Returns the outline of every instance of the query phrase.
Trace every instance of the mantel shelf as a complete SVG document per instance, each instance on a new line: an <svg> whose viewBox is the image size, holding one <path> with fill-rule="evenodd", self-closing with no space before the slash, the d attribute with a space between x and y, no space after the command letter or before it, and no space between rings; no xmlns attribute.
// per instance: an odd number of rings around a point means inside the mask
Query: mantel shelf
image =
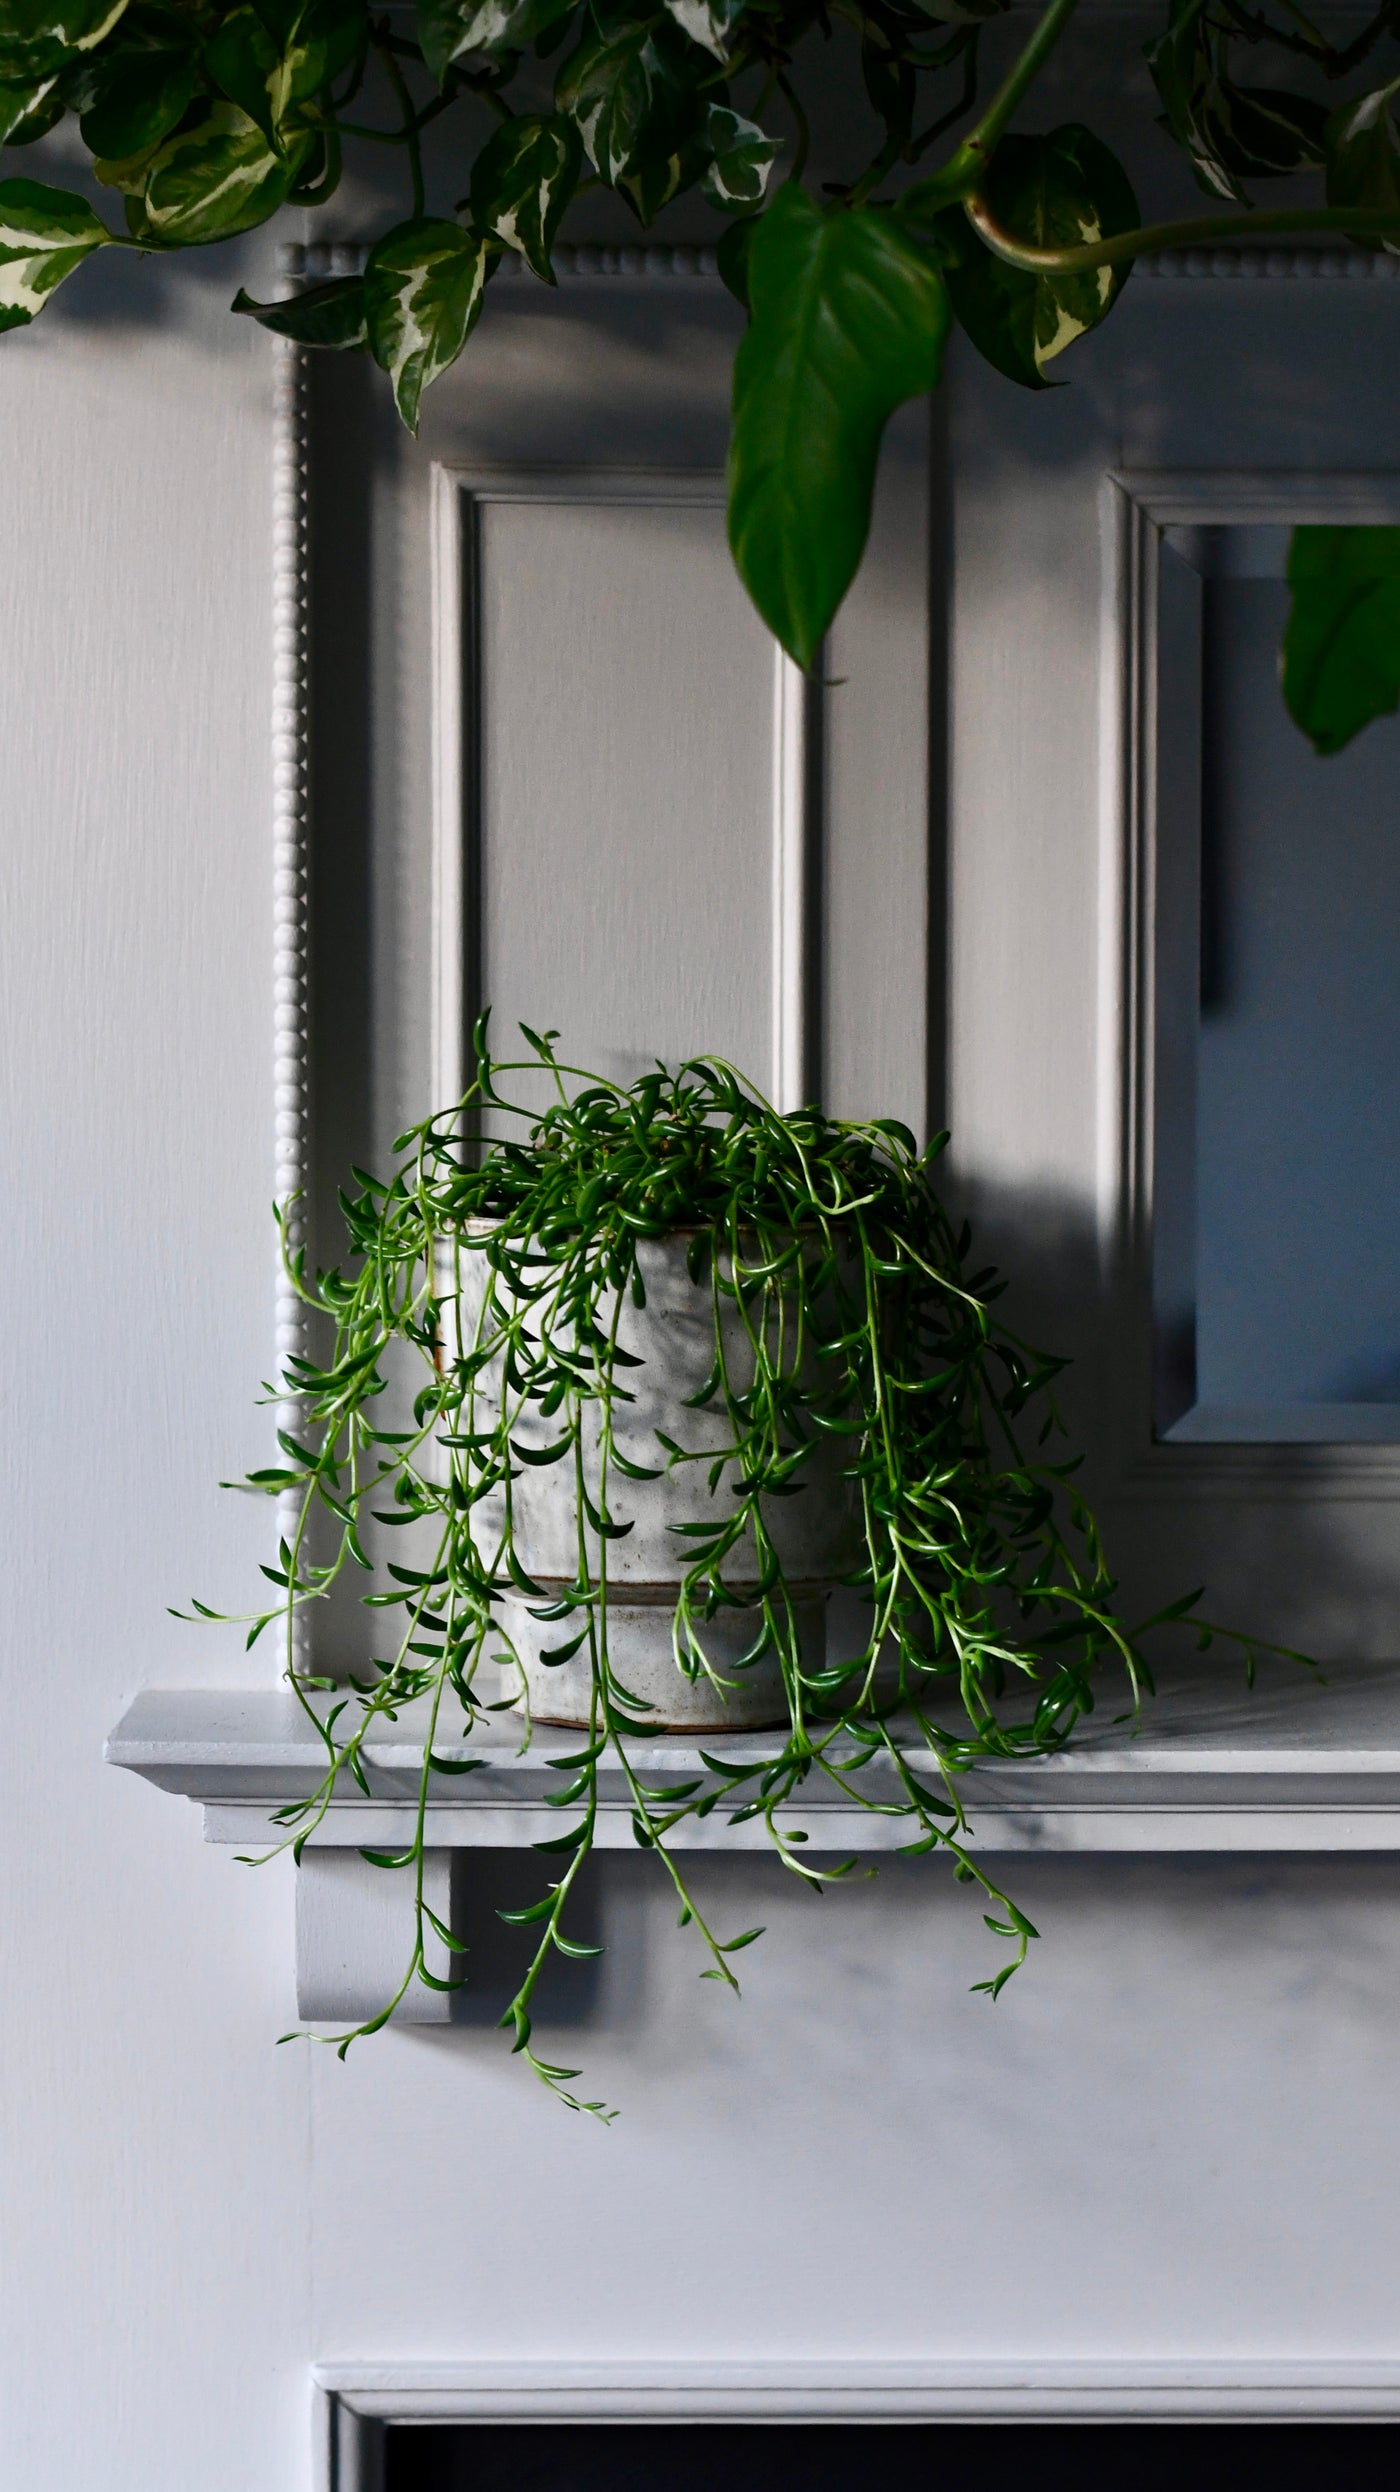
<svg viewBox="0 0 1400 2492"><path fill-rule="evenodd" d="M1324 1684L1275 1666L1252 1692L1232 1665L1180 1680L1147 1705L1138 1726L1092 1717L1060 1755L973 1768L960 1784L975 1847L990 1851L1291 1851L1400 1849L1400 1663L1338 1666ZM325 1752L290 1691L147 1691L135 1701L107 1742L107 1760L203 1805L206 1839L250 1847L272 1835L271 1813L316 1787ZM438 1738L444 1758L489 1757L472 1775L433 1777L425 1833L434 1849L526 1846L560 1830L544 1799L561 1781L547 1761L579 1746L579 1732L538 1726L524 1749L518 1720L500 1716L468 1741ZM366 1745L368 1800L347 1777L310 1841L319 1848L391 1847L403 1841L416 1808L422 1731L412 1706ZM818 1775L784 1821L805 1829L813 1849L885 1851L909 1840L908 1822L865 1812ZM743 1759L774 1753L774 1733L650 1738L637 1749L649 1781L699 1772L698 1749ZM615 1761L602 1768L597 1842L604 1848L632 1847L628 1793ZM769 1840L761 1823L734 1827L722 1812L674 1832L673 1842L712 1849L761 1848ZM893 1797L893 1775L877 1763L860 1777L873 1798Z"/></svg>
<svg viewBox="0 0 1400 2492"><path fill-rule="evenodd" d="M1138 1726L1095 1716L1063 1754L972 1769L960 1784L973 1846L987 1852L1218 1852L1400 1850L1400 1663L1336 1669L1322 1687L1302 1672L1275 1668L1252 1694L1235 1668L1177 1681L1147 1706ZM371 1865L360 1849L401 1850L414 1831L425 1720L422 1708L407 1707L364 1748L369 1798L346 1776L303 1851L296 1879L298 2009L303 2020L345 2026L375 2014L399 1986L414 1932L414 1870ZM138 1698L107 1741L107 1760L203 1805L205 1838L256 1853L286 1836L273 1813L316 1789L325 1768L325 1748L290 1690L147 1692ZM519 1716L497 1716L468 1740L438 1737L434 1751L449 1761L469 1754L489 1760L468 1776L433 1776L425 1821L424 1896L444 1924L458 1928L476 1850L530 1845L561 1831L545 1795L561 1786L548 1761L578 1748L580 1732L539 1726L524 1748ZM909 1840L908 1820L864 1811L816 1774L782 1822L807 1834L812 1853L886 1851ZM743 1760L774 1753L775 1733L656 1737L638 1745L649 1783L700 1771L699 1748ZM596 1842L606 1850L633 1847L629 1794L615 1759L602 1764ZM762 1823L731 1826L722 1812L672 1831L676 1846L759 1850L770 1840ZM448 2023L457 2011L453 1993L413 1983L395 2012L397 2022ZM894 1797L893 1771L875 1762L860 1777L873 1799ZM444 1949L433 1962L440 1978L454 1970Z"/></svg>

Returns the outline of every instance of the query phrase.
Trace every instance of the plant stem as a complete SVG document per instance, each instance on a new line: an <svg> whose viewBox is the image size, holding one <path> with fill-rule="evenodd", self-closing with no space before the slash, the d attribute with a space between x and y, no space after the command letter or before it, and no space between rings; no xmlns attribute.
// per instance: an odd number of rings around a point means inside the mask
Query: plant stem
<svg viewBox="0 0 1400 2492"><path fill-rule="evenodd" d="M394 50L385 42L376 41L375 46L395 94L401 113L401 137L408 150L412 185L413 215L419 219L425 214L425 193L418 119L408 87Z"/></svg>
<svg viewBox="0 0 1400 2492"><path fill-rule="evenodd" d="M1400 210L1331 207L1232 212L1142 226L1098 242L1049 249L1023 242L1001 225L982 196L974 192L963 199L964 212L979 237L998 258L1013 266L1037 273L1070 275L1124 263L1145 252L1171 248L1184 248L1262 234L1342 233L1400 240Z"/></svg>
<svg viewBox="0 0 1400 2492"><path fill-rule="evenodd" d="M907 163L916 163L944 132L975 104L978 79L978 52L980 29L974 28L962 54L964 66L962 90L955 103L924 130L912 138L903 153Z"/></svg>
<svg viewBox="0 0 1400 2492"><path fill-rule="evenodd" d="M797 131L797 146L789 179L796 181L801 179L810 152L811 136L810 127L803 107L795 89L784 73L778 72L776 82L778 90L783 96L793 117Z"/></svg>
<svg viewBox="0 0 1400 2492"><path fill-rule="evenodd" d="M941 175L934 177L949 199L964 195L982 180L1006 126L1058 42L1079 0L1051 0L1022 52L973 130L964 138Z"/></svg>

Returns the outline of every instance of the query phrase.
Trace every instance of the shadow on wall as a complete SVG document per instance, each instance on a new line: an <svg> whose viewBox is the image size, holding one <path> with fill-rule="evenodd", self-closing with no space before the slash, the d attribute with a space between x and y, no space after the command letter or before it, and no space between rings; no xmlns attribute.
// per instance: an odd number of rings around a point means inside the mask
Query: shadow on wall
<svg viewBox="0 0 1400 2492"><path fill-rule="evenodd" d="M973 1228L972 1270L994 1264L1008 1282L996 1312L1024 1339L1071 1362L1053 1389L1067 1431L1043 1450L1084 1457L1076 1479L1099 1520L1125 1613L1135 1619L1201 1586L1203 1613L1226 1626L1306 1650L1322 1660L1393 1656L1398 1578L1393 1496L1365 1470L1368 1448L1349 1477L1325 1447L1156 1446L1151 1425L1153 1346L1148 1311L1122 1267L1114 1268L1087 1213L1062 1197L959 1177L948 1191ZM1219 1647L1222 1668L1236 1665Z"/></svg>
<svg viewBox="0 0 1400 2492"><path fill-rule="evenodd" d="M607 1949L586 1987L553 1967L535 1996L535 2048L584 2077L578 2090L616 2110L626 2153L697 2173L718 2152L730 2186L722 2220L741 2213L748 2188L785 2188L863 2209L890 2262L935 2248L948 2273L989 2239L1012 2242L1028 2219L1028 2160L1008 2153L1052 2067L1074 2117L1034 2159L1034 2220L1103 2308L1129 2289L1144 2343L1155 2343L1151 2287L1135 2263L1143 2241L1176 2237L1185 2175L1216 2175L1210 2217L1179 2250L1199 2292L1197 2343L1227 2331L1240 2232L1301 2290L1315 2248L1305 2212L1319 2183L1313 2106L1340 2088L1354 2111L1352 2180L1331 2215L1331 2252L1364 2293L1369 2261L1393 2267L1394 2199L1385 2145L1397 2024L1397 1857L1021 1856L993 1864L1043 1940L995 2005L971 1988L995 1969L1001 1943L983 1927L981 1906L937 1860L891 1861L813 1894L763 1854L691 1857L696 1905L723 1935L757 1924L764 1936L744 1954L742 1999L704 1978L695 1931L677 1929L674 1895L655 1861L615 1852L597 1861L583 1926ZM448 2104L470 2100L479 2135L498 2119L542 2153L608 2175L614 2142L551 2101L495 2030L502 1971L487 1964L476 2019L448 2029L406 2028L357 2047L350 2090L410 2057L397 2080ZM547 1863L474 1854L473 1935L500 1894L544 1891ZM923 2140L935 2163L912 2189L890 2191L881 2140ZM1133 2173L1131 2222L1098 2230L1123 2171ZM1142 2067L1154 2067L1153 2152L1145 2153ZM527 1932L508 1933L523 1967ZM1261 2093L1259 2055L1276 2074Z"/></svg>

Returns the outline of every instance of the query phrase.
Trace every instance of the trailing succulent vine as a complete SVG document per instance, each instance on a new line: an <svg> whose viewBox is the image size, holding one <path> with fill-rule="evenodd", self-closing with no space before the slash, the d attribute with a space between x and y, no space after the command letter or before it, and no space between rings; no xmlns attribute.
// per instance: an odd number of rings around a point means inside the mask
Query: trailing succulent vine
<svg viewBox="0 0 1400 2492"><path fill-rule="evenodd" d="M977 1986L995 1999L1037 1934L970 1847L964 1779L980 1760L1045 1755L1096 1706L1106 1670L1131 1713L1151 1684L1141 1640L1149 1629L1182 1622L1210 1642L1192 1597L1130 1624L1122 1612L1053 1399L1061 1363L1032 1349L994 1312L1001 1285L955 1227L935 1186L942 1135L922 1152L906 1128L775 1110L718 1057L658 1068L625 1088L560 1063L553 1034L524 1031L529 1056L498 1062L476 1030L476 1075L463 1104L401 1136L387 1181L356 1171L356 1191L342 1196L349 1261L311 1274L298 1248L288 1270L330 1343L322 1361L292 1359L278 1389L300 1415L278 1432L282 1458L247 1484L294 1513L274 1566L275 1600L247 1619L248 1643L278 1629L289 1678L325 1744L318 1788L280 1812L281 1848L301 1857L347 1775L365 1789L368 1745L409 1703L424 1731L414 1833L400 1851L366 1857L416 1876L415 1935L402 1980L377 2016L336 2039L340 2054L382 2025L415 1982L452 1987L441 1949L465 1951L424 1896L425 1819L434 1777L488 1763L482 1732L520 1707L524 1678L502 1608L522 1604L557 1634L545 1671L585 1655L588 1726L561 1757L555 1805L570 1819L537 1848L549 1864L540 1898L501 1917L532 1934L529 1959L503 2023L537 2075L571 2107L604 2113L570 2090L580 2072L544 2060L532 2046L532 2009L553 1955L595 1954L568 1926L571 1894L597 1833L600 1774L621 1775L637 1841L668 1879L707 1960L704 1972L738 1989L732 1957L761 1933L721 1937L705 1918L671 1838L689 1819L761 1820L781 1863L813 1888L853 1872L854 1861L808 1860L793 1818L805 1794L836 1791L850 1810L904 1819L906 1854L945 1856L956 1878L980 1890L988 1926L1010 1955ZM687 1534L670 1628L676 1669L734 1687L744 1671L777 1660L785 1723L731 1755L702 1742L693 1774L648 1771L646 1707L610 1655L609 1621L621 1593L609 1568L658 1481L702 1462L709 1483L704 1517ZM644 1463L621 1453L621 1419L636 1364L619 1342L619 1310L646 1297L642 1268L649 1243L687 1236L687 1273L713 1323L714 1363ZM838 1450L855 1525L844 1577L860 1632L812 1665L772 1520ZM303 1660L297 1621L346 1577L373 1580L361 1597L390 1633L383 1654L347 1683ZM515 1502L530 1477L553 1465L577 1516L577 1570L572 1582L540 1584L522 1558ZM714 1670L706 1639L721 1616L745 1609L745 1651L729 1677ZM551 1102L536 1112L511 1104L507 1085L544 1069Z"/></svg>
<svg viewBox="0 0 1400 2492"><path fill-rule="evenodd" d="M368 351L389 376L404 422L416 428L422 392L462 353L508 252L549 285L562 220L593 191L612 189L643 226L695 189L723 219L720 271L750 316L735 368L729 532L739 572L759 611L793 658L809 667L858 566L866 539L878 445L893 409L937 384L950 323L1012 380L1041 389L1067 347L1107 317L1142 251L1255 234L1338 234L1370 248L1400 248L1398 0L1335 42L1292 0L1173 0L1147 53L1165 131L1213 204L1198 217L1144 225L1129 177L1105 141L1076 121L1039 134L1012 128L1077 4L1050 0L1019 53L986 80L982 47L1010 0L427 0L387 10L350 0L0 0L0 142L19 149L71 122L94 179L92 197L21 178L0 179L0 328L27 324L78 264L106 247L161 254L214 243L335 195L348 150L402 160L404 208L372 239L364 269L271 304L239 293L233 307L307 347ZM1400 531L1299 530L1284 690L1298 724L1327 752L1400 697ZM809 114L819 50L850 47L849 92L864 93L868 139L839 179L812 182ZM1252 206L1247 186L1300 174L1321 182L1316 203ZM93 203L105 193L121 205L116 223Z"/></svg>

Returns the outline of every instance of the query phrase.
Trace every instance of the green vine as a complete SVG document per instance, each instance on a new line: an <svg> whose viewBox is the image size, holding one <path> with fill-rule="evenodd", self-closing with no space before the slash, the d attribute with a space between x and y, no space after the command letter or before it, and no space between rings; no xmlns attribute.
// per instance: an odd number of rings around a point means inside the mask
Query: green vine
<svg viewBox="0 0 1400 2492"><path fill-rule="evenodd" d="M299 1249L289 1274L333 1335L324 1364L292 1359L282 1382L305 1416L248 1486L297 1505L270 1576L276 1601L246 1619L249 1644L278 1627L289 1677L325 1745L318 1787L277 1815L298 1861L348 1777L367 1792L366 1743L409 1702L427 1710L413 1834L398 1852L365 1857L416 1877L415 1938L398 1990L335 2047L381 2028L414 1983L453 1988L428 1957L463 1944L425 1901L425 1824L435 1776L472 1771L471 1737L513 1703L530 1738L526 1669L505 1618L513 1603L560 1634L539 1658L545 1672L586 1655L589 1693L580 1744L549 1762L567 1777L550 1804L578 1813L566 1831L534 1847L558 1867L535 1904L501 1916L535 1932L532 1955L503 2021L535 2074L571 2107L611 2117L532 2046L534 1994L552 1956L596 1953L566 1929L570 1897L597 1833L600 1770L621 1773L638 1842L658 1860L717 1980L738 1989L732 1958L761 1932L720 1937L701 1912L671 1837L693 1819L760 1820L782 1864L813 1888L851 1873L855 1861L809 1863L791 1813L805 1791L828 1785L851 1807L907 1820L906 1853L945 1855L1011 1953L977 1988L996 1999L1037 1933L970 1847L964 1779L981 1760L1054 1752L1096 1704L1106 1664L1135 1713L1151 1684L1142 1638L1171 1622L1211 1639L1191 1597L1129 1625L1067 1455L1053 1389L1061 1363L1032 1349L994 1313L1000 1282L975 1269L934 1184L942 1135L924 1152L900 1123L777 1113L720 1058L702 1058L621 1086L558 1062L554 1034L525 1032L527 1058L494 1060L483 1019L476 1033L476 1076L461 1106L401 1137L396 1172L343 1197L350 1262L310 1276ZM776 1671L785 1719L760 1758L701 1747L695 1778L647 1777L648 1709L613 1662L608 1627L623 1590L609 1567L661 1480L707 1465L704 1519L670 1528L683 1543L670 1635L677 1672L730 1692L748 1671ZM679 1234L714 1363L643 1462L622 1449L635 1355L624 1344L627 1311L645 1305L649 1251ZM850 1529L842 1568L864 1630L829 1658L808 1653L783 1543L782 1510L835 1471ZM394 1632L367 1676L341 1683L299 1659L298 1616L355 1571L373 1578L362 1599ZM523 1486L554 1466L573 1508L577 1561L572 1581L537 1581L519 1516ZM716 1624L740 1611L746 1647L731 1676L714 1661ZM532 1114L501 1086L545 1072L553 1098Z"/></svg>

